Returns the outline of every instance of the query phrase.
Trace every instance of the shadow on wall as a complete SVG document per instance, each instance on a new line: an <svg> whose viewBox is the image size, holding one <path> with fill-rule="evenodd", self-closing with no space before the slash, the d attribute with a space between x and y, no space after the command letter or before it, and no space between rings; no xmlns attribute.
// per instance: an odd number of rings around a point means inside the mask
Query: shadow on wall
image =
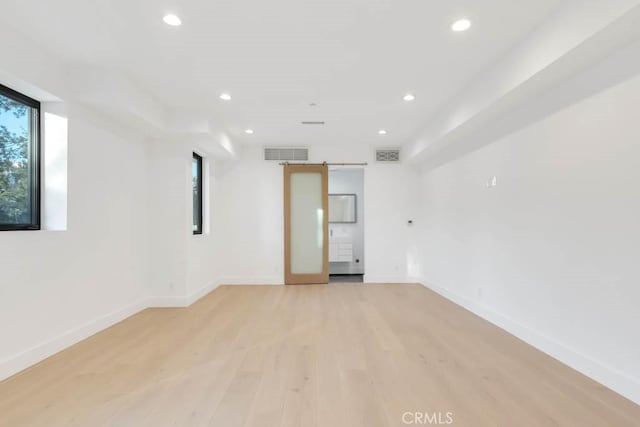
<svg viewBox="0 0 640 427"><path fill-rule="evenodd" d="M43 225L43 229L61 231L67 230L67 166L68 144L68 120L64 105L60 103L44 103L42 107L44 119L43 134L43 151L44 155L43 168Z"/></svg>

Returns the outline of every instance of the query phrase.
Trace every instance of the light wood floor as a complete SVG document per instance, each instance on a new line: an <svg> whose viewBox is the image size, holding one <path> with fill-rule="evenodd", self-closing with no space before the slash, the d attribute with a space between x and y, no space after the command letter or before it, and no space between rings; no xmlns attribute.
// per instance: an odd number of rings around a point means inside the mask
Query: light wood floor
<svg viewBox="0 0 640 427"><path fill-rule="evenodd" d="M187 309L148 309L0 384L0 426L24 426L254 426L347 427L403 426L404 412L440 413L452 412L453 426L639 426L639 407L419 285L344 285L318 286L224 286Z"/></svg>

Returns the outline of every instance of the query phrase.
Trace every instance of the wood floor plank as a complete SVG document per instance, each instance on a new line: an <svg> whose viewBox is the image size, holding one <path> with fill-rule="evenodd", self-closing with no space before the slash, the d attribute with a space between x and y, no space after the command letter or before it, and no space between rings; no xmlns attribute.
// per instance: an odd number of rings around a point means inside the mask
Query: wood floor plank
<svg viewBox="0 0 640 427"><path fill-rule="evenodd" d="M439 414L443 421L450 412L454 426L638 426L640 407L420 285L378 285L342 284L320 286L222 286L187 309L148 309L0 383L0 427L114 426L335 427L404 426L403 417L419 421Z"/></svg>

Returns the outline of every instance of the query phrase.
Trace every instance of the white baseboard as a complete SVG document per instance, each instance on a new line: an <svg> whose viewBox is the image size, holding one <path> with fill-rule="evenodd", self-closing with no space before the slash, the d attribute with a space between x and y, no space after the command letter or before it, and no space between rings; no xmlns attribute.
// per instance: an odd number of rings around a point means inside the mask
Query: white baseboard
<svg viewBox="0 0 640 427"><path fill-rule="evenodd" d="M212 281L212 282L202 287L198 290L189 295L184 296L159 296L149 297L147 300L147 308L183 308L188 307L215 289L220 285L220 281Z"/></svg>
<svg viewBox="0 0 640 427"><path fill-rule="evenodd" d="M443 287L423 279L419 281L426 287L483 318L552 357L598 382L634 402L640 405L640 380L629 376L613 367L590 357L555 340L537 332L522 324L477 302L449 291Z"/></svg>
<svg viewBox="0 0 640 427"><path fill-rule="evenodd" d="M221 285L284 285L284 278L280 276L273 276L239 277L231 277L226 277L222 278L217 282Z"/></svg>
<svg viewBox="0 0 640 427"><path fill-rule="evenodd" d="M70 347L79 342L147 308L147 299L143 299L133 304L88 322L79 327L73 329L30 348L18 354L6 359L0 361L0 381L18 373L65 349Z"/></svg>
<svg viewBox="0 0 640 427"><path fill-rule="evenodd" d="M156 296L150 297L146 300L146 308L183 308L188 306L186 296Z"/></svg>
<svg viewBox="0 0 640 427"><path fill-rule="evenodd" d="M147 308L170 307L187 307L217 288L219 282L215 281L188 296L161 296L145 298L129 306L93 320L79 327L69 331L11 357L0 361L0 381L14 375L75 344L122 321L131 316Z"/></svg>
<svg viewBox="0 0 640 427"><path fill-rule="evenodd" d="M187 307L193 304L216 289L220 285L220 281L214 281L209 284L202 287L200 289L189 295L185 298L185 302Z"/></svg>
<svg viewBox="0 0 640 427"><path fill-rule="evenodd" d="M375 275L365 274L363 278L364 283L400 283L402 284L407 283L411 283L406 276L396 275L384 276L386 275ZM418 281L414 281L414 283Z"/></svg>

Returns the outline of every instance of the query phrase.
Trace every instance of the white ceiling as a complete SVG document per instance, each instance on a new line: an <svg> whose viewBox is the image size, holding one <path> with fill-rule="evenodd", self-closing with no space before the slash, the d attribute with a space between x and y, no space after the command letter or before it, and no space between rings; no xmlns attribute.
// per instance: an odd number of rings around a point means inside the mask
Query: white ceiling
<svg viewBox="0 0 640 427"><path fill-rule="evenodd" d="M204 112L224 131L240 143L297 145L336 144L400 145L408 140L447 99L460 92L466 83L500 57L544 20L564 0L147 0L2 0L2 19L68 61L124 71L168 109ZM473 28L465 33L454 33L449 28L452 21L464 15L473 21ZM181 16L183 26L175 28L165 25L161 18L168 11ZM301 126L300 120L325 120L326 126ZM218 97L223 91L232 94L233 101L223 102ZM418 98L409 104L401 99L407 91ZM255 135L245 135L245 128L255 129ZM382 128L389 130L385 137L376 133Z"/></svg>

